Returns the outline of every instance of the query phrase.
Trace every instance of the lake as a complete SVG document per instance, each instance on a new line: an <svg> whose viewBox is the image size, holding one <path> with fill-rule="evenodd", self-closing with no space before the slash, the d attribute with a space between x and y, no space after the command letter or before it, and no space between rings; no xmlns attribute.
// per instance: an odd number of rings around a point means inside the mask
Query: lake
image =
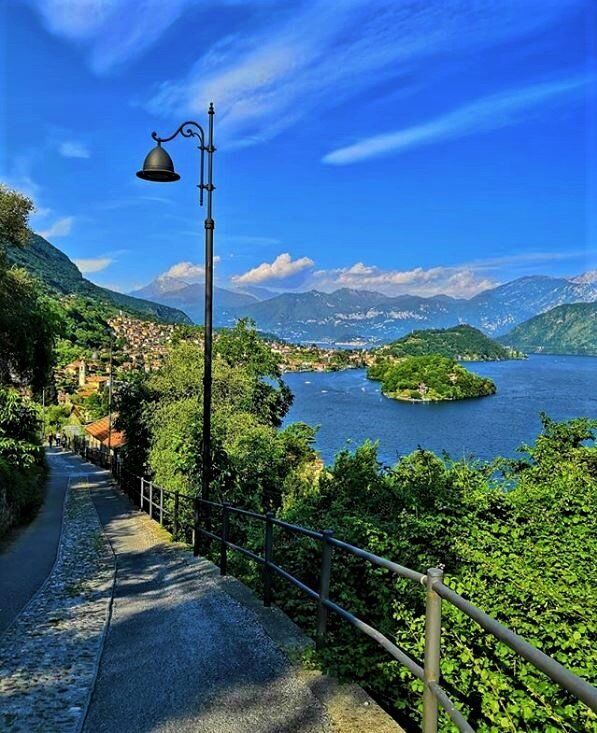
<svg viewBox="0 0 597 733"><path fill-rule="evenodd" d="M539 414L542 410L556 420L584 416L597 417L597 357L534 355L523 361L481 362L464 364L473 372L493 379L497 387L497 395L453 402L417 404L396 401L382 396L379 383L369 381L362 369L325 373L288 373L284 378L296 397L284 424L297 421L320 426L316 445L326 463L331 462L335 453L345 447L354 448L367 439L379 440L379 455L384 462L393 463L399 455L408 453L420 446L437 452L446 451L454 458L472 455L487 459L500 455L513 456L520 443L533 441L541 429Z"/></svg>

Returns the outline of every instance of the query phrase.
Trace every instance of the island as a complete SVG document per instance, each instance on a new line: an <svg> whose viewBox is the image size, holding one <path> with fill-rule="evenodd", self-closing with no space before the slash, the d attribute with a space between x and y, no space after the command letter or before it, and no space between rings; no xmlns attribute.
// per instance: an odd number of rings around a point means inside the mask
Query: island
<svg viewBox="0 0 597 733"><path fill-rule="evenodd" d="M456 400L493 395L496 391L495 383L490 379L478 376L459 364L455 359L437 354L417 356L378 358L374 364L368 368L367 375L369 379L380 381L383 394L390 398L414 402L425 402Z"/></svg>

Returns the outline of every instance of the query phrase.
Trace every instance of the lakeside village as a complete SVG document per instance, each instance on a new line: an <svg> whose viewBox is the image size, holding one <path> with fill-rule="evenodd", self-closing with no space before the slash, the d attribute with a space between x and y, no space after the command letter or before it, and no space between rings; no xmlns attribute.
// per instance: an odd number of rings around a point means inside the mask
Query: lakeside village
<svg viewBox="0 0 597 733"><path fill-rule="evenodd" d="M81 353L80 357L55 369L55 380L57 392L57 406L48 408L45 419L47 435L54 436L62 431L65 435L85 435L91 447L111 447L114 452L124 445L125 436L110 428L109 418L110 354L108 349L87 353ZM160 368L172 345L184 339L202 344L202 332L201 328L141 320L121 312L118 316L107 320L113 335L112 372L115 385L127 372L141 371L150 373ZM279 356L282 372L323 372L370 366L374 357L363 349L341 349L309 345L292 344L266 336L272 351Z"/></svg>

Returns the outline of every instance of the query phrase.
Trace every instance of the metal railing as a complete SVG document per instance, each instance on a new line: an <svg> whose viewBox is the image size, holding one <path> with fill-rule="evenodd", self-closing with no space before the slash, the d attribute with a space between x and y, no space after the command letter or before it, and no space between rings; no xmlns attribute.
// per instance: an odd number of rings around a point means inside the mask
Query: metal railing
<svg viewBox="0 0 597 733"><path fill-rule="evenodd" d="M228 573L228 550L239 553L263 567L263 603L271 607L273 580L275 574L295 586L318 605L317 641L320 645L327 631L328 612L332 612L372 639L424 684L422 733L436 733L438 728L438 711L442 708L460 732L470 733L474 730L440 684L440 666L442 601L446 601L458 609L497 639L504 643L557 684L597 713L597 689L570 671L462 597L443 582L443 569L431 568L424 574L403 566L336 538L331 530L316 531L278 519L270 512L263 514L223 503L208 501L154 485L151 481L127 471L120 462L107 456L106 452L75 441L70 447L88 460L111 470L119 485L140 508L158 521L171 527L175 536L185 531L181 518L181 502L186 502L192 509L201 504L210 512L215 508L221 512L220 532L186 523L186 530L191 530L191 543L196 531L220 545L219 569L222 576ZM425 589L425 629L423 666L414 660L379 631L329 598L333 550L346 552L375 566L389 570L393 575L421 584ZM274 526L292 534L307 537L321 544L319 587L314 590L273 561ZM237 516L264 524L264 554L260 555L230 540L230 516ZM169 511L164 508L164 496L173 497L173 508Z"/></svg>

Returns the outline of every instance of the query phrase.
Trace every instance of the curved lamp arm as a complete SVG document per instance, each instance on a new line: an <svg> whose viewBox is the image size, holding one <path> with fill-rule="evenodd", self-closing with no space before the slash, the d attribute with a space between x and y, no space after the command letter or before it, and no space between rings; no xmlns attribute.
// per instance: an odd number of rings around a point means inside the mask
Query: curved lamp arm
<svg viewBox="0 0 597 733"><path fill-rule="evenodd" d="M186 121L179 126L179 127L171 136L163 138L158 135L156 131L152 132L151 137L159 144L173 140L176 136L181 135L188 138L193 137L199 137L202 149L204 146L204 139L205 135L202 126L198 123L194 121Z"/></svg>
<svg viewBox="0 0 597 733"><path fill-rule="evenodd" d="M205 189L210 190L211 184L204 184L205 152L214 153L213 145L205 146L205 134L202 126L195 121L190 120L182 123L174 133L168 137L161 138L156 131L152 132L151 137L160 145L163 143L171 141L179 135L188 138L195 137L199 139L200 143L198 147L200 151L200 180L198 186L200 192L199 199L200 206L203 206L203 193Z"/></svg>

